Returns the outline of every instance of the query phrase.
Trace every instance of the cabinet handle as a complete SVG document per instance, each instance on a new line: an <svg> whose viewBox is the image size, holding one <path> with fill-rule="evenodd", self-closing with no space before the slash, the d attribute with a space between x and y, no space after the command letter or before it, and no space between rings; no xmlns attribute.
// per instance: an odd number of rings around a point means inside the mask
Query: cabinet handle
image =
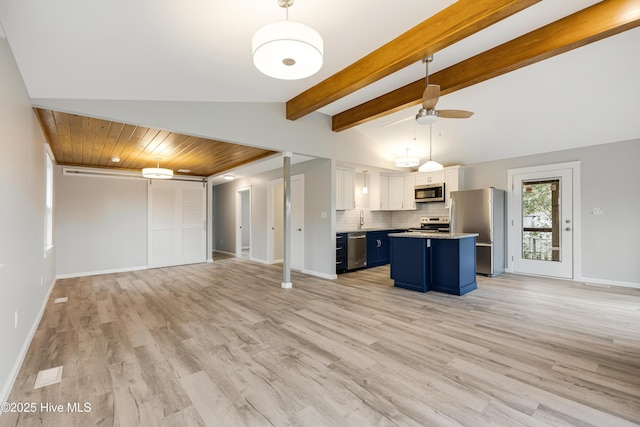
<svg viewBox="0 0 640 427"><path fill-rule="evenodd" d="M336 250L341 250L344 248L340 247L337 247Z"/></svg>
<svg viewBox="0 0 640 427"><path fill-rule="evenodd" d="M343 261L338 261L340 262L336 262L336 265L342 264Z"/></svg>

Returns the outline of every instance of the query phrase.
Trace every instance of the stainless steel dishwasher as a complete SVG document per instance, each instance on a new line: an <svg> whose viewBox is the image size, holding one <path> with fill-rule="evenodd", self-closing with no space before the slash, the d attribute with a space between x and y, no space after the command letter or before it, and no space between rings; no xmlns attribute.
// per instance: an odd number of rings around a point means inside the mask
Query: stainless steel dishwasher
<svg viewBox="0 0 640 427"><path fill-rule="evenodd" d="M367 264L367 245L366 232L352 232L348 233L347 254L347 269L352 270L365 267Z"/></svg>

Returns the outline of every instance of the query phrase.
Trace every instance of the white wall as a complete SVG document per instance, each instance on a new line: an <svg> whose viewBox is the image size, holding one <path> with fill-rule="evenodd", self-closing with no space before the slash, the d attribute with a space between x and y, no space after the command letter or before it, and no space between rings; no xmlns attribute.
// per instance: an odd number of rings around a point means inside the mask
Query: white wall
<svg viewBox="0 0 640 427"><path fill-rule="evenodd" d="M619 282L623 284L640 286L640 246L637 241L640 237L640 192L638 188L640 181L640 169L637 164L640 157L640 140L628 141L515 158L476 164L467 166L465 172L466 189L491 187L507 190L507 169L574 161L581 161L581 206L573 213L581 215L582 225L581 229L582 273L578 280L602 282ZM594 207L603 207L604 215L598 216L590 215Z"/></svg>
<svg viewBox="0 0 640 427"><path fill-rule="evenodd" d="M62 175L62 167L56 167L56 185L55 189L56 217L55 221L57 233L55 241L57 262L56 273L59 277L79 276L105 272L137 269L147 267L147 180L139 179L95 177Z"/></svg>
<svg viewBox="0 0 640 427"><path fill-rule="evenodd" d="M327 159L318 159L291 165L291 175L305 174L305 228L305 270L313 274L331 276L335 275L335 240L332 210L333 204L333 182L332 161ZM267 262L267 235L269 228L267 222L267 204L268 182L283 177L283 169L278 169L273 171L215 186L213 192L214 230L215 237L214 250L235 253L235 192L237 188L251 186L251 198L252 213L251 230L252 256L256 261ZM322 212L327 213L326 218L321 217Z"/></svg>
<svg viewBox="0 0 640 427"><path fill-rule="evenodd" d="M5 402L46 302L46 297L54 279L53 269L54 259L53 252L44 256L45 236L44 231L45 211L45 140L31 106L25 86L6 40L0 38L0 153L0 201L0 342L2 347L0 351L0 402ZM18 327L14 328L14 314L18 312Z"/></svg>

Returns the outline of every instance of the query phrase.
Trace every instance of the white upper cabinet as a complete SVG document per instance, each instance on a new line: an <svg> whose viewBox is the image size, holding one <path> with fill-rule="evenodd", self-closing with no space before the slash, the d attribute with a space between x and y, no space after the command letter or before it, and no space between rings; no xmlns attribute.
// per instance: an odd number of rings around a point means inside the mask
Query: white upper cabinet
<svg viewBox="0 0 640 427"><path fill-rule="evenodd" d="M405 184L404 193L404 205L403 210L416 210L415 195L415 186L416 178L415 174L409 174L404 177L405 181L404 186Z"/></svg>
<svg viewBox="0 0 640 427"><path fill-rule="evenodd" d="M445 183L445 170L433 172L420 172L415 175L415 186L424 185L435 183Z"/></svg>
<svg viewBox="0 0 640 427"><path fill-rule="evenodd" d="M405 184L405 176L401 175L383 175L375 172L370 175L370 208L372 211L387 210L403 210L405 205L405 197L406 193Z"/></svg>
<svg viewBox="0 0 640 427"><path fill-rule="evenodd" d="M445 175L445 207L450 208L450 194L452 191L456 191L460 190L464 188L464 168L461 166L452 166L444 169Z"/></svg>
<svg viewBox="0 0 640 427"><path fill-rule="evenodd" d="M336 178L335 176L336 189L335 193L336 199L336 210L346 210L355 208L355 171L339 169L336 169Z"/></svg>
<svg viewBox="0 0 640 427"><path fill-rule="evenodd" d="M382 175L377 172L371 172L369 178L370 210L374 211L385 210L389 210L389 203L388 199L389 191L389 177L386 175Z"/></svg>
<svg viewBox="0 0 640 427"><path fill-rule="evenodd" d="M405 202L405 176L388 176L388 210L403 210Z"/></svg>

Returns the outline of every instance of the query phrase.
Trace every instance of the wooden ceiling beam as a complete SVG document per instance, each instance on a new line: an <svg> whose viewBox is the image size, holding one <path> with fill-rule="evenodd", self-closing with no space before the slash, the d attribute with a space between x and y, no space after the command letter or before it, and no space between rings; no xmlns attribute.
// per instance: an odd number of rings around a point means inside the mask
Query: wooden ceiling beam
<svg viewBox="0 0 640 427"><path fill-rule="evenodd" d="M454 65L429 76L429 83L441 85L441 96L493 78L551 57L625 31L640 26L640 0L607 0L594 5ZM425 80L421 79L405 86L333 116L332 121L332 131L341 131L421 103L422 96L425 86Z"/></svg>
<svg viewBox="0 0 640 427"><path fill-rule="evenodd" d="M286 117L291 120L295 120L308 114L414 63L540 1L541 0L460 0L349 66L286 102Z"/></svg>

